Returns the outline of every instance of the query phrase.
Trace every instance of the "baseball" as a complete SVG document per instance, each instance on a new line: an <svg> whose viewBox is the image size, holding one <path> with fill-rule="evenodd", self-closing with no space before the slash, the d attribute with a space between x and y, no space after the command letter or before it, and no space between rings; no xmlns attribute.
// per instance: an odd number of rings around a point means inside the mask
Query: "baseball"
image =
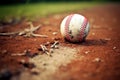
<svg viewBox="0 0 120 80"><path fill-rule="evenodd" d="M60 30L61 33L65 40L69 41L70 42L80 42L84 41L89 32L90 28L88 20L83 16L79 14L72 14L67 16L66 16L61 23Z"/></svg>

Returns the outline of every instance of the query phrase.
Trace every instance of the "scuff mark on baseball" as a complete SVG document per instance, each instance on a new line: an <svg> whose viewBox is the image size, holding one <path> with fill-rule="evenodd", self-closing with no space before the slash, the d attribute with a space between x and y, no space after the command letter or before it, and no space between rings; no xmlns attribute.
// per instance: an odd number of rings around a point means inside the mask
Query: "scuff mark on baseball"
<svg viewBox="0 0 120 80"><path fill-rule="evenodd" d="M90 26L88 20L83 16L79 14L72 14L67 16L66 16L61 23L60 27L60 31L62 35L65 39L66 40L70 42L80 42L84 41L88 34L90 29Z"/></svg>

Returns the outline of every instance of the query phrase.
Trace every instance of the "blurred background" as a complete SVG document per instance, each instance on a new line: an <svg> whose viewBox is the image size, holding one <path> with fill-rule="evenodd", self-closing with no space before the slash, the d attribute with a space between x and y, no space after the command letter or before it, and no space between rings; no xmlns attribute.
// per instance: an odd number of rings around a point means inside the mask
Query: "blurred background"
<svg viewBox="0 0 120 80"><path fill-rule="evenodd" d="M35 20L37 18L43 17L49 15L58 13L62 13L78 10L92 7L98 5L103 5L107 3L119 2L119 0L0 0L0 25L2 25L12 23L16 23L20 22L23 19L31 20Z"/></svg>
<svg viewBox="0 0 120 80"><path fill-rule="evenodd" d="M91 1L104 2L108 1L115 2L120 0L1 0L0 3L1 4L10 4L23 3L30 3L43 2L72 2L85 1Z"/></svg>

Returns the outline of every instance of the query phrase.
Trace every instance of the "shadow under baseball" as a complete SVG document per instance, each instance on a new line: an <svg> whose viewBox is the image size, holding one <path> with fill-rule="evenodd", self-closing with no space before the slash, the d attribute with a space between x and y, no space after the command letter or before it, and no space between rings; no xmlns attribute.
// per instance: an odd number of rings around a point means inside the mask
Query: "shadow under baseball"
<svg viewBox="0 0 120 80"><path fill-rule="evenodd" d="M88 39L86 40L81 43L79 43L79 45L90 46L94 45L95 46L103 46L107 44L108 42L108 40L102 39Z"/></svg>
<svg viewBox="0 0 120 80"><path fill-rule="evenodd" d="M109 40L103 39L87 39L81 42L70 42L66 40L65 39L65 43L71 44L69 43L73 44L78 45L90 46L94 46L92 45L97 46L103 46L107 44Z"/></svg>

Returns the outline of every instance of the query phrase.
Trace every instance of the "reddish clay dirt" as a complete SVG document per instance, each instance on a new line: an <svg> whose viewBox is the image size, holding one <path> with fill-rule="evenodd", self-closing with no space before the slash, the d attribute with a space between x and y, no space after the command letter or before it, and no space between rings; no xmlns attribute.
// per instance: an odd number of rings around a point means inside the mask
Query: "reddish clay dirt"
<svg viewBox="0 0 120 80"><path fill-rule="evenodd" d="M58 80L119 80L120 78L120 33L119 35L120 28L119 24L120 20L120 5L118 4L108 4L110 5L101 6L93 8L82 10L80 10L72 12L73 13L78 13L83 15L87 17L90 22L91 27L90 32L85 42L73 44L66 41L65 41L61 35L59 30L62 19L67 15L72 14L70 13L53 15L54 16L49 16L44 18L40 18L40 19L33 22L34 25L36 26L40 24L42 25L39 30L38 29L35 33L48 35L50 37L46 38L34 37L29 38L25 38L22 36L10 37L12 36L0 36L0 71L7 68L11 71L13 75L22 71L23 68L26 67L30 69L35 66L33 64L29 63L24 64L19 61L23 60L28 61L30 56L33 56L34 54L39 52L40 44L43 44L49 41L51 43L57 40L64 46L73 47L77 49L78 49L77 58L66 66L60 66L59 72L58 70L53 77ZM0 27L0 32L11 32L20 30L25 28L28 27L27 22L25 20L20 23L15 25L5 25L2 27ZM26 50L30 50L30 55L28 56L11 56L11 54L24 52ZM57 32L57 34L53 36L53 32Z"/></svg>

